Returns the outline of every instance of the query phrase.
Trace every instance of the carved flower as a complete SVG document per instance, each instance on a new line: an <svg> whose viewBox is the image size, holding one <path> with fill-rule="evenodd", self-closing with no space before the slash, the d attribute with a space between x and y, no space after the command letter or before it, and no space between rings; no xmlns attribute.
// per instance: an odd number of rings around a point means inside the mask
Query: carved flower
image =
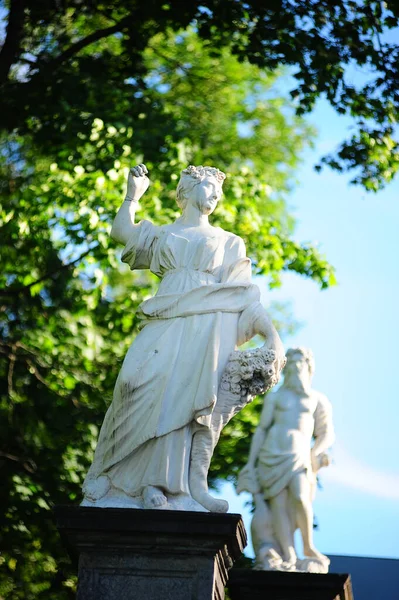
<svg viewBox="0 0 399 600"><path fill-rule="evenodd" d="M249 366L243 366L241 369L241 375L243 380L248 380L252 379L254 373L253 368L252 368Z"/></svg>
<svg viewBox="0 0 399 600"><path fill-rule="evenodd" d="M274 373L274 368L266 365L266 367L261 369L260 374L261 372L262 377L265 379L273 377Z"/></svg>
<svg viewBox="0 0 399 600"><path fill-rule="evenodd" d="M261 384L257 384L251 385L251 395L252 395L256 396L261 394L264 393L265 389L265 387L263 383L259 383Z"/></svg>
<svg viewBox="0 0 399 600"><path fill-rule="evenodd" d="M265 361L270 362L274 362L274 361L276 358L276 353L274 350L270 349L267 349L263 351Z"/></svg>
<svg viewBox="0 0 399 600"><path fill-rule="evenodd" d="M241 386L237 383L232 383L230 387L231 392L235 394L240 394L241 392Z"/></svg>
<svg viewBox="0 0 399 600"><path fill-rule="evenodd" d="M225 371L226 374L232 374L238 371L238 370L235 364L234 363L230 361L227 365Z"/></svg>
<svg viewBox="0 0 399 600"><path fill-rule="evenodd" d="M254 371L261 372L264 367L264 362L258 359L253 362L253 367Z"/></svg>
<svg viewBox="0 0 399 600"><path fill-rule="evenodd" d="M232 363L239 364L240 362L240 358L239 354L241 354L237 351L231 354L229 358L229 362Z"/></svg>

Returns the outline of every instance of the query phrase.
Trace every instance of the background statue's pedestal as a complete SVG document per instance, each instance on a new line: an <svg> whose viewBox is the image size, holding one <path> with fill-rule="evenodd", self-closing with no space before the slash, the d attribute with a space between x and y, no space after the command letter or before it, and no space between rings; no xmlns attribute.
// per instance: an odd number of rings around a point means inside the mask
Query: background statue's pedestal
<svg viewBox="0 0 399 600"><path fill-rule="evenodd" d="M353 600L350 576L346 574L321 574L269 571L260 571L248 569L233 569L229 574L228 588L231 600Z"/></svg>
<svg viewBox="0 0 399 600"><path fill-rule="evenodd" d="M228 571L240 556L246 544L246 535L241 515L161 510L124 509L60 506L55 509L57 527L72 556L79 559L79 578L77 600L223 600Z"/></svg>

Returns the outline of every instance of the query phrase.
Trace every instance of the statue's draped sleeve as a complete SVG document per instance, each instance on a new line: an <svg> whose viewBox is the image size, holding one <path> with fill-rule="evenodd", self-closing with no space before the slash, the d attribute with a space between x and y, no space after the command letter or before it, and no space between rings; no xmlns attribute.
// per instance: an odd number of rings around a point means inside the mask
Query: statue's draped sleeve
<svg viewBox="0 0 399 600"><path fill-rule="evenodd" d="M149 269L152 258L154 245L156 238L156 234L157 228L150 221L144 220L133 226L133 230L123 251L121 259L130 266L131 270L140 269Z"/></svg>
<svg viewBox="0 0 399 600"><path fill-rule="evenodd" d="M232 236L230 252L231 261L224 270L222 277L222 282L232 283L250 284L252 275L251 270L251 261L246 255L246 249L243 240L237 236ZM239 318L238 327L237 345L239 346L252 338L257 333L256 326L256 322L264 316L267 316L266 312L259 300L259 292L257 286L252 286L258 290L253 299L244 306Z"/></svg>
<svg viewBox="0 0 399 600"><path fill-rule="evenodd" d="M330 401L323 395L319 393L319 397L314 417L315 418L314 429L315 447L317 450L317 454L323 452L332 446L335 438L332 416L332 407Z"/></svg>
<svg viewBox="0 0 399 600"><path fill-rule="evenodd" d="M231 235L226 245L225 252L225 262L221 277L221 283L237 282L244 283L251 283L251 261L246 255L246 250L245 245L242 239L235 235Z"/></svg>

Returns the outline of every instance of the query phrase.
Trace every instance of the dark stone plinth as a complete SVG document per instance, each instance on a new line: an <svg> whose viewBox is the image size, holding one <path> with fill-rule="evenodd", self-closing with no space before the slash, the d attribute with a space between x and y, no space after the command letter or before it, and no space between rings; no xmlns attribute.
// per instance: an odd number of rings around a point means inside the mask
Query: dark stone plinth
<svg viewBox="0 0 399 600"><path fill-rule="evenodd" d="M319 574L271 571L258 571L250 569L233 569L229 574L228 588L231 600L353 600L350 576L346 574Z"/></svg>
<svg viewBox="0 0 399 600"><path fill-rule="evenodd" d="M246 544L246 532L240 515L161 510L149 510L60 506L55 509L57 527L72 557L78 560L78 600L222 600L229 569L240 556Z"/></svg>

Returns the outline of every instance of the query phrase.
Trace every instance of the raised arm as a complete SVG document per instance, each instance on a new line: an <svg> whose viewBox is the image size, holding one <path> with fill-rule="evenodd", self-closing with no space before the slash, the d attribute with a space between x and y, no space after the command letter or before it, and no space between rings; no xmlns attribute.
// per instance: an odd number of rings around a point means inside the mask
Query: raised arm
<svg viewBox="0 0 399 600"><path fill-rule="evenodd" d="M144 163L134 167L129 171L126 197L119 210L114 220L111 231L111 237L116 241L124 245L126 244L131 234L135 220L135 215L139 201L149 186L149 180L147 176L148 171Z"/></svg>

